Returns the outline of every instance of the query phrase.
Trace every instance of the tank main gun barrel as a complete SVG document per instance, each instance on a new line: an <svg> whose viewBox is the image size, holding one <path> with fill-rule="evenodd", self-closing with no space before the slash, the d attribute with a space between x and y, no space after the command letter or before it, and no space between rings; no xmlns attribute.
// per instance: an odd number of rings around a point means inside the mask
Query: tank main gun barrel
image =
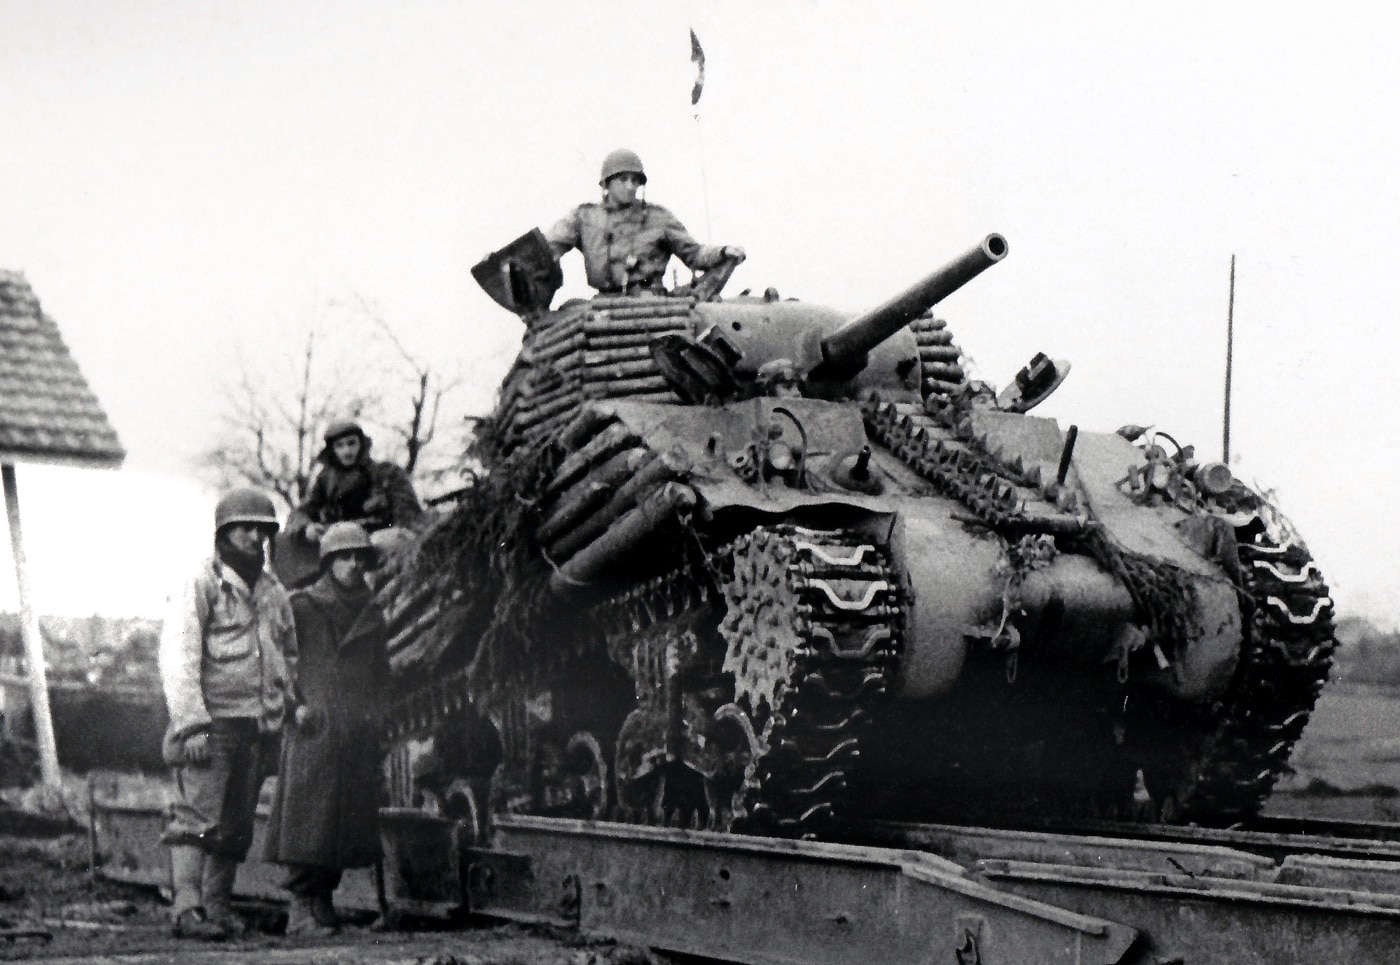
<svg viewBox="0 0 1400 965"><path fill-rule="evenodd" d="M1005 258L1010 248L1002 235L994 233L988 235L981 243L879 306L858 316L821 341L822 360L817 368L831 374L861 367L866 353L901 329L925 311L967 283L983 271ZM813 375L819 377L824 373L814 371Z"/></svg>

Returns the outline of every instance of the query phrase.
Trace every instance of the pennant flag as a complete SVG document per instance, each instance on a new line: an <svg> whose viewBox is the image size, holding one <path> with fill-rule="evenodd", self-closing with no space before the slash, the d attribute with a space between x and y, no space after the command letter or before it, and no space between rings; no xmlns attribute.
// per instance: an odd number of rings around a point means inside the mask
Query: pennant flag
<svg viewBox="0 0 1400 965"><path fill-rule="evenodd" d="M691 59L696 65L696 77L691 94L692 105L697 105L701 96L704 84L705 57L703 50L693 29L690 31L691 51Z"/></svg>

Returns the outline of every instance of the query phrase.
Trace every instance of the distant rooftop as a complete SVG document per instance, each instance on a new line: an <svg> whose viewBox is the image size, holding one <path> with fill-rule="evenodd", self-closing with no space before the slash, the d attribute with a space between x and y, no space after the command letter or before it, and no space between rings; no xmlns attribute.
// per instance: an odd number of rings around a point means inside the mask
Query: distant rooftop
<svg viewBox="0 0 1400 965"><path fill-rule="evenodd" d="M22 274L0 269L0 463L45 462L100 467L119 466L126 455L114 430L63 341L56 323L43 314L38 300Z"/></svg>

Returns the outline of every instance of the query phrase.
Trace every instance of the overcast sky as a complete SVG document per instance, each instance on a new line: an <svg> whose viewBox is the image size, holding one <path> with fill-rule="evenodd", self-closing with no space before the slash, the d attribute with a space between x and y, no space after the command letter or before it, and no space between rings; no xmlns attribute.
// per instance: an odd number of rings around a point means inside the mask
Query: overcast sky
<svg viewBox="0 0 1400 965"><path fill-rule="evenodd" d="M209 442L237 356L278 372L299 347L296 326L355 296L373 303L411 350L466 379L456 410L484 412L520 337L520 323L477 291L467 269L480 255L596 196L597 165L610 148L632 146L647 162L649 199L672 208L702 240L745 245L750 257L729 284L857 310L876 303L996 230L1009 238L1011 256L942 307L979 377L1003 386L1037 350L1073 361L1071 378L1038 412L1092 431L1151 423L1218 456L1230 256L1238 256L1233 469L1274 492L1328 575L1341 611L1396 624L1400 391L1392 326L1400 296L1397 164L1395 16L1379 4L1243 3L769 3L75 2L0 0L0 266L24 271L108 411L131 455L120 474L22 467L26 534L40 610L153 614L189 562L208 547L212 497L197 485L191 458ZM688 28L694 26L708 59L698 122L692 112ZM14 605L8 558L0 567L0 607ZM396 364L382 343L364 359L368 369ZM564 261L572 293L584 292L575 254Z"/></svg>

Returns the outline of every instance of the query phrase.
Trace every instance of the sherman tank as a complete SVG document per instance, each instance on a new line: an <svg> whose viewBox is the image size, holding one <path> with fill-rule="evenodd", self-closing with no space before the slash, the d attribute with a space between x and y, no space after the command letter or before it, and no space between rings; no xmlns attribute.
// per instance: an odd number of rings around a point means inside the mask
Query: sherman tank
<svg viewBox="0 0 1400 965"><path fill-rule="evenodd" d="M474 445L475 485L385 576L380 591L403 695L391 716L391 771L399 802L479 816L486 808L787 836L824 836L852 817L984 822L1106 818L1227 825L1255 814L1282 772L1327 677L1334 645L1329 591L1303 543L1266 497L1164 433L1133 426L1090 432L1030 413L1067 375L1068 363L1037 354L1003 391L967 378L953 333L932 308L1009 253L996 233L881 305L856 316L768 292L720 298L726 269L671 292L553 302L560 270L536 231L473 268L484 289L526 324L521 350Z"/></svg>

